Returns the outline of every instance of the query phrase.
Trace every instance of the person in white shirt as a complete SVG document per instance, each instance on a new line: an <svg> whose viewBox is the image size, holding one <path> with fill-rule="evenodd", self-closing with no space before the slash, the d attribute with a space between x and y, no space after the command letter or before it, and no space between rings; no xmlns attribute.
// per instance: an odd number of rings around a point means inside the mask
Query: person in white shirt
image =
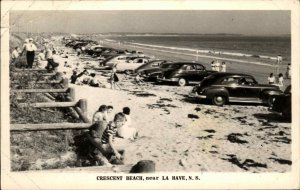
<svg viewBox="0 0 300 190"><path fill-rule="evenodd" d="M221 72L226 72L226 63L224 62L222 62L221 68Z"/></svg>
<svg viewBox="0 0 300 190"><path fill-rule="evenodd" d="M284 86L283 82L284 80L283 75L281 72L278 76L278 83L277 83L280 89L283 90L283 86Z"/></svg>
<svg viewBox="0 0 300 190"><path fill-rule="evenodd" d="M11 59L12 57L12 63L16 61L15 60L20 56L19 48L17 47L16 46L12 52Z"/></svg>
<svg viewBox="0 0 300 190"><path fill-rule="evenodd" d="M137 133L136 129L130 126L131 124L130 112L130 108L128 107L124 107L123 110L123 114L125 115L126 121L123 125L122 127L118 128L118 132L117 130L118 136L122 137L126 139L130 139L133 140L137 137Z"/></svg>
<svg viewBox="0 0 300 190"><path fill-rule="evenodd" d="M37 47L36 47L34 43L33 45L33 39L31 38L29 38L29 42L24 44L23 47L23 49L21 55L22 55L25 50L26 52L27 66L28 68L32 68L34 60L35 54L36 49L37 51Z"/></svg>
<svg viewBox="0 0 300 190"><path fill-rule="evenodd" d="M38 63L37 61L38 65L37 63L38 68L42 69L46 69L45 68L47 64L47 61L45 57L45 52L44 54L45 50L41 50L41 51L38 55Z"/></svg>
<svg viewBox="0 0 300 190"><path fill-rule="evenodd" d="M268 78L268 83L271 84L275 84L275 80L276 80L274 75L272 74L274 73L270 73L270 76Z"/></svg>
<svg viewBox="0 0 300 190"><path fill-rule="evenodd" d="M220 64L218 60L217 60L215 64L215 71L219 72L220 70Z"/></svg>

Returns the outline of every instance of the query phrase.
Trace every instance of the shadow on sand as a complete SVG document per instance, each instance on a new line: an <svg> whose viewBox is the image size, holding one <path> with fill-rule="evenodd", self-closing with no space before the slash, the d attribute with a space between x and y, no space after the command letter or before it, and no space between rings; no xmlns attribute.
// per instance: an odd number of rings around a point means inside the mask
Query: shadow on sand
<svg viewBox="0 0 300 190"><path fill-rule="evenodd" d="M258 119L262 119L267 120L270 122L288 123L289 123L292 121L283 117L278 114L274 113L257 113L252 115Z"/></svg>

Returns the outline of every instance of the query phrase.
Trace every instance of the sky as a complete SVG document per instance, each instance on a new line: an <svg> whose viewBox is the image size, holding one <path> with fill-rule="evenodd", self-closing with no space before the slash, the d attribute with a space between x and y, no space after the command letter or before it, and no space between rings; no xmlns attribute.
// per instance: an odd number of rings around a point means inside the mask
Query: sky
<svg viewBox="0 0 300 190"><path fill-rule="evenodd" d="M281 11L277 10L261 11L256 10L252 11L234 11L224 10L220 11L204 10L176 10L160 11L162 10L139 11L135 10L129 11L122 10L118 11L105 11L102 10L98 11L10 11L10 26L13 31L32 32L53 32L76 33L124 33L128 32L133 33L183 33L206 34L225 33L232 34L255 35L289 35L291 32L291 18L290 11Z"/></svg>

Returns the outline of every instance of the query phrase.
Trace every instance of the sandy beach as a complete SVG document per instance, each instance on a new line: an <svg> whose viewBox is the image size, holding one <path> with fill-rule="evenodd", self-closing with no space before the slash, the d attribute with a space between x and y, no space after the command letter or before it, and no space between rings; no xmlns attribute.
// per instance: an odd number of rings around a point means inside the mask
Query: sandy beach
<svg viewBox="0 0 300 190"><path fill-rule="evenodd" d="M168 171L200 171L219 172L223 171L278 172L290 171L291 165L291 124L283 121L275 114L269 112L266 106L255 104L231 104L220 107L214 106L209 102L201 101L189 98L187 94L191 91L192 86L183 87L163 85L155 85L150 83L140 86L134 85L134 77L120 74L122 90L112 90L108 88L97 88L88 86L70 85L75 88L76 100L86 98L88 103L88 117L92 118L93 113L103 104L114 106L114 113L120 112L125 105L131 108L132 127L136 128L140 135L134 142L124 141L119 142L126 150L126 164L134 164L140 160L155 160L157 172ZM266 83L266 78L275 68L268 66L234 62L229 62L227 67L229 72L241 72L251 74L261 83ZM147 55L153 55L157 58L183 61L194 60L195 57L140 48ZM70 63L83 63L82 59L74 55L66 59ZM201 63L208 63L204 65L209 69L211 58L201 58ZM117 45L121 48L125 49L130 47ZM66 51L73 51L60 45ZM287 86L291 81L285 80ZM112 44L105 44L111 46L116 46Z"/></svg>

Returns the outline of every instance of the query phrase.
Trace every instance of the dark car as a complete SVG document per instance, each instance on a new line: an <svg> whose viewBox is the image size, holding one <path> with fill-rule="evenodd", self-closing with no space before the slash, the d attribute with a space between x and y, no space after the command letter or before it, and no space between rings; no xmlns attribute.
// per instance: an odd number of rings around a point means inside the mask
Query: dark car
<svg viewBox="0 0 300 190"><path fill-rule="evenodd" d="M271 111L276 112L281 114L283 118L290 120L291 118L291 85L289 85L284 92L285 93L279 94L281 95L276 96L271 108Z"/></svg>
<svg viewBox="0 0 300 190"><path fill-rule="evenodd" d="M263 103L261 98L265 92L276 91L280 91L279 87L274 85L262 84L258 84L258 83L253 76L245 74L233 73L215 73L210 75L201 81L199 85L195 86L190 94L191 97L195 97L203 99L207 99L211 100L214 105L221 106L228 102L238 102L259 103Z"/></svg>
<svg viewBox="0 0 300 190"><path fill-rule="evenodd" d="M166 63L170 63L173 61L161 60L155 60L151 61L140 66L136 69L135 69L134 73L141 73L147 70L155 68L159 68L160 66L161 65Z"/></svg>
<svg viewBox="0 0 300 190"><path fill-rule="evenodd" d="M217 71L213 71L207 70L206 69L202 64L194 62L178 62L172 64L172 67L164 71L158 76L157 81L160 82L169 82L178 84L180 86L184 86L188 84L196 84L203 80L205 77Z"/></svg>
<svg viewBox="0 0 300 190"><path fill-rule="evenodd" d="M148 81L157 81L158 76L164 71L166 71L173 68L174 64L175 63L169 62L167 63L163 63L158 67L150 69L145 70L141 72L140 73L145 80Z"/></svg>

